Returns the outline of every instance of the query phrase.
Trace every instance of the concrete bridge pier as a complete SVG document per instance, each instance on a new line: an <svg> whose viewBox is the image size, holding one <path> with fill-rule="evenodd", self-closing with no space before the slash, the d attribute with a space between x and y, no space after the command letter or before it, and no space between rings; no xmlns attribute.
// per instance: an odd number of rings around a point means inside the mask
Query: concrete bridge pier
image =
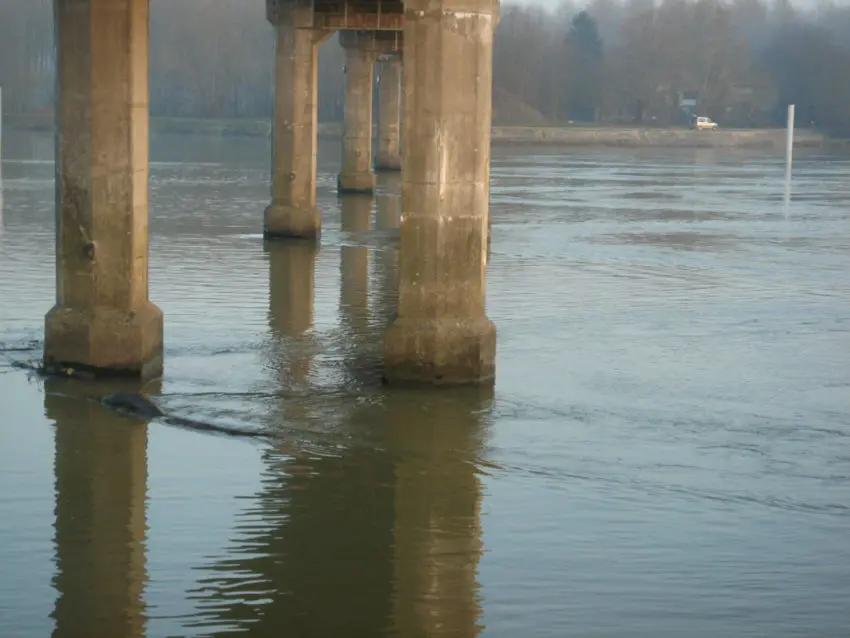
<svg viewBox="0 0 850 638"><path fill-rule="evenodd" d="M163 315L148 299L148 0L55 0L54 5L58 77L56 155L56 302L45 318L44 364L49 367L60 365L104 375L120 374L144 378L160 377L162 371Z"/></svg>
<svg viewBox="0 0 850 638"><path fill-rule="evenodd" d="M375 161L375 170L382 171L401 171L400 134L401 92L402 59L400 55L389 55L380 61L379 104L378 120L379 124L378 141L378 149Z"/></svg>
<svg viewBox="0 0 850 638"><path fill-rule="evenodd" d="M267 0L267 18L274 26L276 33L275 68L275 87L272 144L272 202L264 212L264 235L265 239L282 238L317 239L321 231L321 217L316 205L317 109L317 72L318 46L333 32L313 29L313 13L311 8L302 8L293 3L281 3L274 0Z"/></svg>
<svg viewBox="0 0 850 638"><path fill-rule="evenodd" d="M338 178L338 191L342 194L371 194L375 187L375 175L372 169L372 125L374 54L368 45L374 37L374 33L355 31L343 31L340 35L340 42L346 51L344 125L342 159L342 168Z"/></svg>
<svg viewBox="0 0 850 638"><path fill-rule="evenodd" d="M398 318L386 334L384 379L389 383L410 382L441 384L493 384L495 373L496 329L485 313L486 252L488 237L490 144L493 34L498 18L498 0L406 0L404 7L404 89L402 207Z"/></svg>
<svg viewBox="0 0 850 638"><path fill-rule="evenodd" d="M342 169L338 179L338 193L343 194L372 194L375 188L375 176L372 158L372 124L374 63L379 55L396 53L400 50L402 38L400 32L349 30L340 32L340 42L346 51L346 86L342 162Z"/></svg>

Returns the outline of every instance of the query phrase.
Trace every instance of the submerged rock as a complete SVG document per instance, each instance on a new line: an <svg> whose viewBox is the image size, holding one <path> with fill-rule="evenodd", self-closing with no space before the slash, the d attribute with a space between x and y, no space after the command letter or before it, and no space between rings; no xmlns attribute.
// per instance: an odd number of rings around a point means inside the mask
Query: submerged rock
<svg viewBox="0 0 850 638"><path fill-rule="evenodd" d="M165 414L160 408L147 398L138 394L116 393L105 396L100 400L102 404L121 413L148 419L152 419L165 416Z"/></svg>

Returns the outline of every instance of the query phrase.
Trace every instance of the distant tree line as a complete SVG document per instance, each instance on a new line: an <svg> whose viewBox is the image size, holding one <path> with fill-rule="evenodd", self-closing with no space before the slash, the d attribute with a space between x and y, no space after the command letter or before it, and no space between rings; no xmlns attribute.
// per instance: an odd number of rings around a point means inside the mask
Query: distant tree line
<svg viewBox="0 0 850 638"><path fill-rule="evenodd" d="M807 12L795 8L789 0L594 0L581 7L567 0L554 11L535 6L503 5L494 50L494 122L504 124L555 124L571 122L629 123L666 125L686 122L694 114L707 115L728 126L762 126L783 123L787 104L795 102L798 125L813 125L828 132L850 134L850 7L823 2ZM272 107L274 33L266 20L263 0L151 0L150 101L152 115L207 118L270 117ZM54 95L53 0L4 0L0 5L0 84L4 89L4 109L8 112L35 113L52 111ZM319 49L319 117L325 121L342 119L344 53L334 38Z"/></svg>
<svg viewBox="0 0 850 638"><path fill-rule="evenodd" d="M567 3L553 14L537 7L505 8L496 41L494 92L503 101L518 95L543 118L557 122L566 120L672 124L686 123L691 113L710 116L725 125L760 126L783 123L788 103L795 103L799 125L815 124L826 130L850 132L850 7L824 3L809 12L798 11L786 0L766 4L760 0L661 0L593 0L580 11Z"/></svg>

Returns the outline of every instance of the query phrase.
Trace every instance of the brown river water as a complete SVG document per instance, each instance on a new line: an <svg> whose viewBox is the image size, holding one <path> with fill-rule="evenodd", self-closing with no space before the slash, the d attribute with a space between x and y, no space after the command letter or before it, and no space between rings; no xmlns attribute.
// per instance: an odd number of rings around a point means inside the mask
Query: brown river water
<svg viewBox="0 0 850 638"><path fill-rule="evenodd" d="M269 140L157 135L152 139L150 292L166 319L166 376L145 388L168 413L228 426L275 429L276 440L245 439L126 419L88 400L129 386L39 379L11 364L39 357L44 315L54 300L54 200L52 135L5 133L0 231L0 606L0 637L335 636L637 637L798 636L828 638L850 637L850 156L797 153L790 201L786 201L782 155L763 151L495 147L492 162L492 250L488 270L488 313L498 329L497 380L494 390L389 391L380 385L381 337L395 309L400 178L382 174L375 197L336 198L339 142L320 142L319 197L325 228L320 249L261 241L262 212L269 199Z"/></svg>

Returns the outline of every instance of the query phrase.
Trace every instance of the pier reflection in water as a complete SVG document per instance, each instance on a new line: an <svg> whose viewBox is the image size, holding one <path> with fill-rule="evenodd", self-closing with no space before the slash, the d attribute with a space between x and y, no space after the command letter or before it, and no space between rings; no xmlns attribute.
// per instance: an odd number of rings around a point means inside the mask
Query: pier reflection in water
<svg viewBox="0 0 850 638"><path fill-rule="evenodd" d="M300 241L296 242L269 242L264 245L269 265L269 324L272 341L270 345L270 359L279 371L281 388L303 387L308 383L312 356L316 346L311 338L311 330L313 326L316 260L319 246L312 242Z"/></svg>
<svg viewBox="0 0 850 638"><path fill-rule="evenodd" d="M353 195L340 198L342 241L339 260L340 276L340 287L338 312L340 325L339 341L335 348L341 355L345 375L353 382L361 386L378 384L380 380L381 352L377 346L381 340L380 327L371 321L369 303L370 245L373 196Z"/></svg>
<svg viewBox="0 0 850 638"><path fill-rule="evenodd" d="M336 636L472 636L478 633L479 606L475 571L481 554L478 461L493 390L472 389L418 396L405 392L328 395L333 410L291 393L279 402L280 422L327 421L325 428L348 435L346 442L326 449L293 451L290 445L273 446L264 455L265 468L261 490L241 516L226 556L201 567L200 586L190 594L199 608L189 622L193 628L217 633L251 631L251 635ZM266 248L270 267L270 328L279 343L270 350L269 367L277 369L284 389L303 385L312 360L307 343L311 328L315 249L304 243L279 242ZM371 197L349 197L342 200L342 227L340 311L351 348L343 348L346 371L355 377L366 369L355 340L381 334L369 326L385 323L396 301L390 287L396 279L392 246L381 252L379 279L382 287L371 323L368 291L369 247L357 244L367 241L372 208ZM378 224L386 229L396 225L397 211L379 201Z"/></svg>
<svg viewBox="0 0 850 638"><path fill-rule="evenodd" d="M306 389L311 382L349 389L371 387L380 383L383 335L396 315L398 276L398 249L397 234L400 200L398 194L384 193L375 197L358 195L339 198L340 221L339 254L338 328L320 340L313 325L317 265L320 246L309 242L281 241L265 243L264 250L268 264L269 290L269 325L272 338L272 361L268 365L277 372L282 389ZM318 356L322 365L314 364Z"/></svg>
<svg viewBox="0 0 850 638"><path fill-rule="evenodd" d="M360 195L341 198L341 223L343 234L343 244L341 248L340 267L341 286L340 297L340 315L343 323L353 336L368 334L369 266L369 247L363 243L367 233L371 228L372 197Z"/></svg>
<svg viewBox="0 0 850 638"><path fill-rule="evenodd" d="M266 242L269 286L267 368L273 372L281 393L276 412L262 419L269 423L304 423L333 420L322 429L349 433L348 443L327 448L282 441L263 452L265 475L254 505L243 512L227 557L202 565L198 588L188 593L199 609L183 623L187 631L200 630L217 635L249 628L253 635L277 635L283 630L299 636L348 635L475 635L479 613L475 575L480 551L476 457L492 391L457 391L427 402L403 392L353 395L350 388L378 380L382 333L394 316L397 297L397 243L391 233L398 227L400 198L392 193L375 197L349 196L340 200L341 224L339 312L342 326L334 349L343 359L342 389L317 405L308 392L322 345L315 339L314 310L318 245L310 242ZM48 381L45 394L46 414L56 425L56 637L95 635L145 636L147 424L123 417L86 398L141 388L107 382L90 386L69 380ZM158 383L145 385L144 392L159 395ZM409 406L427 404L431 407L412 413ZM370 295L369 276L376 280L374 294Z"/></svg>
<svg viewBox="0 0 850 638"><path fill-rule="evenodd" d="M479 606L476 570L481 551L479 514L480 490L477 464L490 397L463 390L440 398L428 408L411 411L411 397L400 394L387 395L361 406L352 405L342 418L368 440L330 454L298 458L268 450L262 489L237 523L237 534L224 557L204 566L199 589L191 594L199 608L192 620L193 626L219 632L251 630L252 635L335 636L474 636L479 632Z"/></svg>
<svg viewBox="0 0 850 638"><path fill-rule="evenodd" d="M401 180L400 173L388 173L382 175L379 184L380 190L376 199L376 212L375 227L383 241L384 250L374 250L374 267L373 280L375 284L375 298L377 306L377 317L382 328L388 328L393 322L397 315L398 278L399 254L397 250L401 212Z"/></svg>
<svg viewBox="0 0 850 638"><path fill-rule="evenodd" d="M53 581L57 596L52 616L55 623L54 638L75 638L83 636L119 636L133 638L144 636L147 619L144 592L147 579L146 546L147 429L144 424L124 418L94 402L80 398L99 389L114 391L120 386L83 387L71 381L47 381L45 389L45 413L55 424L55 557L56 571Z"/></svg>

